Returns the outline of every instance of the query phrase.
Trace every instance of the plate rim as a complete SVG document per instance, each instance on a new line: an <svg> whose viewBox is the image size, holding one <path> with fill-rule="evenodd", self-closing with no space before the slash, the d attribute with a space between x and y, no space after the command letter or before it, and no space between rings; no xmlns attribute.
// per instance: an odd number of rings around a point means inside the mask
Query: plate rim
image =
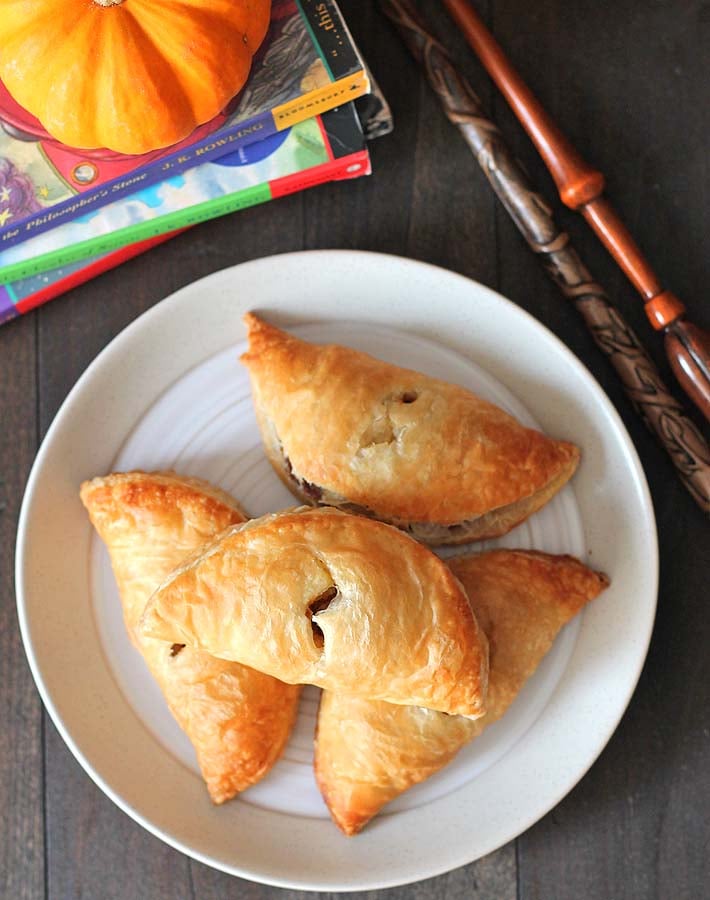
<svg viewBox="0 0 710 900"><path fill-rule="evenodd" d="M494 290L452 270L399 255L356 250L306 250L269 255L223 268L185 285L157 302L116 334L88 365L62 401L39 447L28 477L18 520L15 562L16 601L19 626L24 649L32 675L46 710L65 743L89 777L119 808L149 832L177 850L209 866L245 879L277 887L305 890L341 892L381 889L408 884L439 875L471 862L513 840L542 818L576 786L603 752L625 713L635 690L646 660L656 617L659 571L659 554L656 521L649 487L636 449L617 410L592 374L557 335L530 313ZM645 561L650 579L649 606L645 632L640 636L634 676L626 685L618 712L603 738L595 743L594 751L584 769L578 769L551 798L526 816L518 817L510 835L502 842L496 839L481 851L463 851L457 863L431 861L419 867L410 877L384 877L353 884L308 881L251 871L236 865L225 866L222 862L186 844L154 824L120 795L92 765L65 726L41 671L41 663L36 654L24 601L26 564L25 554L30 516L40 474L51 451L55 433L102 363L155 318L165 315L169 308L189 300L190 294L239 269L305 257L316 263L320 257L332 264L362 261L376 265L398 265L429 270L434 277L452 278L464 283L469 290L484 291L493 302L506 306L528 327L540 331L556 345L566 363L576 369L614 425L634 474L646 520L649 557ZM292 311L288 307L279 311L291 318ZM404 333L419 334L415 330L402 326ZM487 365L475 362L488 372ZM447 349L459 351L443 342ZM443 343L433 336L433 343Z"/></svg>

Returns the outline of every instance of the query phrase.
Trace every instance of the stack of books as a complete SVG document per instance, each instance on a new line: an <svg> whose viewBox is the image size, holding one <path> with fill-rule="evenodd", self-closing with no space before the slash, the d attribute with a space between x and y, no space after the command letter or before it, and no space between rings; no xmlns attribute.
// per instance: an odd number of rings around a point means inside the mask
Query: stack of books
<svg viewBox="0 0 710 900"><path fill-rule="evenodd" d="M366 140L391 131L392 121L387 105L370 77L334 0L274 0L269 34L257 54L247 84L222 113L178 145L141 156L126 156L106 150L75 150L54 140L34 117L16 103L0 82L0 323L21 314L195 224L328 181L357 178L371 172Z"/></svg>

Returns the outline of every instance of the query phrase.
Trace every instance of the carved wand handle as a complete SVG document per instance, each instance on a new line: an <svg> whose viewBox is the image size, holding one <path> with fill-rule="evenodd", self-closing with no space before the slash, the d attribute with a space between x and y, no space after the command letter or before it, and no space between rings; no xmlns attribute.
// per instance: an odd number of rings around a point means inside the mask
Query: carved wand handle
<svg viewBox="0 0 710 900"><path fill-rule="evenodd" d="M604 176L586 163L548 115L506 57L500 46L467 0L443 0L447 9L532 140L555 181L562 201L570 208L582 214L643 299L647 316L655 330L664 332L666 354L676 377L687 394L710 422L710 333L686 321L684 304L673 294L664 289L653 270L609 201L603 197Z"/></svg>
<svg viewBox="0 0 710 900"><path fill-rule="evenodd" d="M699 506L710 513L710 448L700 432L665 386L655 365L645 351L636 335L592 277L572 246L568 235L558 228L546 203L535 191L508 149L497 126L484 115L481 102L468 83L457 72L443 47L427 30L412 0L379 0L383 11L395 24L411 53L422 66L450 121L458 127L494 190L532 250L539 255L548 273L582 316L599 348L614 366L631 401L647 425L658 437L669 454L683 482Z"/></svg>

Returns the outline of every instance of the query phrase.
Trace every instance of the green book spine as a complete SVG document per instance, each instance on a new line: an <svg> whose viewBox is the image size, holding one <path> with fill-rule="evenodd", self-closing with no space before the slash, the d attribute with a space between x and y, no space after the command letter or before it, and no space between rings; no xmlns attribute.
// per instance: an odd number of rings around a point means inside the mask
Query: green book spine
<svg viewBox="0 0 710 900"><path fill-rule="evenodd" d="M271 200L273 195L269 184L263 183L226 196L206 201L189 208L164 215L157 219L131 225L108 234L77 243L71 246L48 252L32 259L9 264L0 269L0 284L5 284L99 254L108 252L130 244L192 225Z"/></svg>

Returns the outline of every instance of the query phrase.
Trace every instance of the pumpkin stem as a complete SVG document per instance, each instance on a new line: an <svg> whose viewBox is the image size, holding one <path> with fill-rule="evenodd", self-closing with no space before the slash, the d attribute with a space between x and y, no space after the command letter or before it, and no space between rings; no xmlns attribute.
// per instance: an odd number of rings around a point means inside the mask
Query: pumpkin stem
<svg viewBox="0 0 710 900"><path fill-rule="evenodd" d="M123 0L92 0L98 5L104 7L108 7L116 5L119 5L125 1Z"/></svg>

